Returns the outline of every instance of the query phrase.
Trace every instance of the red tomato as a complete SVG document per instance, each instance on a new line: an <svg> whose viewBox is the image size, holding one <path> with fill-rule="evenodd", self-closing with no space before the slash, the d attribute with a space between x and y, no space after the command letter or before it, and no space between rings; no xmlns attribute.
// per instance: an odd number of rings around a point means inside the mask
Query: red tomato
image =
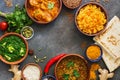
<svg viewBox="0 0 120 80"><path fill-rule="evenodd" d="M4 21L2 22L0 22L0 30L4 31L7 30L8 26L8 23Z"/></svg>

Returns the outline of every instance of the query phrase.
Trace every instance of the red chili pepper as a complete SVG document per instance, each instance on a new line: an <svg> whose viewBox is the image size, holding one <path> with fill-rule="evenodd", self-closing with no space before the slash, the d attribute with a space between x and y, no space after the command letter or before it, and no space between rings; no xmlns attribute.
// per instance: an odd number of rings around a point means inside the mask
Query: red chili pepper
<svg viewBox="0 0 120 80"><path fill-rule="evenodd" d="M56 62L61 58L67 54L63 53L61 54L60 54L50 59L47 63L44 69L44 73L47 74L49 71L49 69L51 66L52 65Z"/></svg>

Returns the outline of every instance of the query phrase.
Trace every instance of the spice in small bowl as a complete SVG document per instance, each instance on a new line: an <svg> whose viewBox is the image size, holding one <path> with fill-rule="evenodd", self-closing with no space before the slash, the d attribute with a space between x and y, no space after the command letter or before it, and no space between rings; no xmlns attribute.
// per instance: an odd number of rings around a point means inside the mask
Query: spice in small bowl
<svg viewBox="0 0 120 80"><path fill-rule="evenodd" d="M28 26L27 26L23 27L23 29L21 31L22 36L26 39L27 39L27 40L32 38L34 34L34 30L30 27Z"/></svg>
<svg viewBox="0 0 120 80"><path fill-rule="evenodd" d="M70 9L74 9L80 6L80 5L82 1L83 0L62 0L65 6Z"/></svg>
<svg viewBox="0 0 120 80"><path fill-rule="evenodd" d="M94 62L98 62L102 57L102 50L100 46L96 44L92 44L88 46L86 50L86 56L89 61Z"/></svg>
<svg viewBox="0 0 120 80"><path fill-rule="evenodd" d="M42 71L41 67L37 64L33 63L29 63L25 65L22 69L22 79L25 80L40 80L42 76Z"/></svg>

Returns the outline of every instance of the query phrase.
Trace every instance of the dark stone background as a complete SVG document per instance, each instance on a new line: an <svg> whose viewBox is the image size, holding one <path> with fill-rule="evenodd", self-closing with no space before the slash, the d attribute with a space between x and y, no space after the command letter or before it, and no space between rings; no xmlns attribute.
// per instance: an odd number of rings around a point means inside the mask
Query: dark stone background
<svg viewBox="0 0 120 80"><path fill-rule="evenodd" d="M81 55L84 56L84 53L85 49L89 44L94 43L94 42L91 37L86 36L79 32L76 27L74 21L74 15L77 9L73 10L71 10L67 8L63 5L60 15L57 18L57 19L50 23L45 25L38 24L34 23L34 24L30 26L34 29L35 33L34 37L30 40L28 40L29 45L29 49L33 49L34 50L34 54L38 56L38 57L42 57L46 55L47 57L47 58L43 63L39 63L39 64L42 68L42 70L44 69L45 65L49 59L60 53L65 52L69 54L72 53L76 53ZM113 16L117 15L120 19L120 0L111 0L108 2L107 3L102 0L99 1L101 1L100 3L106 8L108 15L108 19L110 20ZM10 67L10 66L6 64L1 61L0 62L0 80L10 80L10 77L11 79L13 75L10 71L9 73L8 70ZM13 6L9 8L5 6L4 0L0 0L0 11L7 12L11 12L14 10L14 6L17 4L18 4L23 7L25 0L12 0L13 2ZM20 65L20 70L25 64L29 63L34 62L34 60L33 56L29 56L28 54L28 56ZM113 72L115 73L115 74L113 78L108 80L120 80L120 68L119 68ZM102 59L100 62L97 62L100 64L102 68L106 68L106 66L103 61ZM54 64L50 69L49 74L54 74ZM89 2L89 0L83 0L81 5L87 2ZM0 21L2 21L5 19L1 17L0 16ZM1 32L0 30L0 36L2 36L4 32ZM41 51L38 50L41 48Z"/></svg>

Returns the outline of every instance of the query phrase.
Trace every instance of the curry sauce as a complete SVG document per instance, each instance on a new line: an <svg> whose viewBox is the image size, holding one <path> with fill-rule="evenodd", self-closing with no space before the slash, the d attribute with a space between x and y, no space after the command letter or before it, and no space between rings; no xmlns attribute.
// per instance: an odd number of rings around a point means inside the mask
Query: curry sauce
<svg viewBox="0 0 120 80"><path fill-rule="evenodd" d="M46 0L29 0L29 5L27 6L28 10L28 12L32 17L38 21L45 22L49 22L53 20L58 14L59 10L59 5L60 7L59 2L58 0L48 0L50 1Z"/></svg>

